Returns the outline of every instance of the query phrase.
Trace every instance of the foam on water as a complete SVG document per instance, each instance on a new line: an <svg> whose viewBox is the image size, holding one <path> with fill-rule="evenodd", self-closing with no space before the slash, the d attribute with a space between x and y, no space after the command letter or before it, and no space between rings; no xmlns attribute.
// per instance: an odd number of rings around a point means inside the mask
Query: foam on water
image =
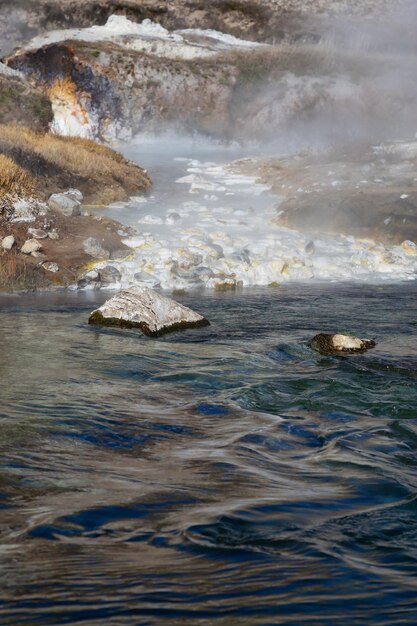
<svg viewBox="0 0 417 626"><path fill-rule="evenodd" d="M144 284L169 290L207 288L227 289L237 286L274 286L283 282L319 280L333 281L354 280L374 282L415 279L417 267L417 246L411 242L388 246L370 239L359 239L352 236L324 234L315 236L287 228L275 223L279 208L279 199L271 195L267 186L259 184L255 178L235 173L231 167L208 161L176 159L176 166L186 166L183 175L177 178L172 191L172 202L159 201L157 196L151 196L147 202L132 200L123 207L134 216L132 224L138 232L123 241L133 250L127 259L109 262L121 273L121 279L117 286ZM110 263L101 262L96 267L101 268Z"/></svg>

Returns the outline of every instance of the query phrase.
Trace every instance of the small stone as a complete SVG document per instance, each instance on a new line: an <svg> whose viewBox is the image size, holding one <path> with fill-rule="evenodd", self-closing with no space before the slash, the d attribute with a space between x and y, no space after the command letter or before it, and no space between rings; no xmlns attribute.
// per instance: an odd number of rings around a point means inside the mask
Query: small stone
<svg viewBox="0 0 417 626"><path fill-rule="evenodd" d="M102 247L101 243L96 239L91 237L83 241L82 245L85 253L95 258L102 258L106 259L110 258L110 252Z"/></svg>
<svg viewBox="0 0 417 626"><path fill-rule="evenodd" d="M401 243L401 247L407 255L416 256L417 256L417 245L414 241L406 240Z"/></svg>
<svg viewBox="0 0 417 626"><path fill-rule="evenodd" d="M77 280L77 286L80 290L89 286L100 287L100 276L98 270L92 269L85 273Z"/></svg>
<svg viewBox="0 0 417 626"><path fill-rule="evenodd" d="M29 228L28 230L28 234L37 239L44 239L48 237L48 233L41 229L33 228Z"/></svg>
<svg viewBox="0 0 417 626"><path fill-rule="evenodd" d="M110 326L117 326L123 328L140 328L146 336L159 336L166 333L187 328L206 326L210 323L206 318L171 299L161 295L147 287L135 286L120 292L106 302L98 309L92 312L89 318L89 323Z"/></svg>
<svg viewBox="0 0 417 626"><path fill-rule="evenodd" d="M33 251L31 254L32 257L42 259L46 259L47 257L46 255L39 251Z"/></svg>
<svg viewBox="0 0 417 626"><path fill-rule="evenodd" d="M122 249L117 249L111 252L110 255L110 259L115 260L121 260L125 259L132 254L132 249L126 248Z"/></svg>
<svg viewBox="0 0 417 626"><path fill-rule="evenodd" d="M99 270L100 281L104 285L113 284L119 282L121 278L121 274L119 270L115 267L109 265Z"/></svg>
<svg viewBox="0 0 417 626"><path fill-rule="evenodd" d="M21 249L21 252L25 254L32 254L33 252L37 252L41 250L42 249L42 245L38 240L34 239L28 239L30 240L26 240Z"/></svg>
<svg viewBox="0 0 417 626"><path fill-rule="evenodd" d="M323 354L340 353L349 354L362 353L376 346L375 340L361 339L353 336L341 334L327 334L321 333L314 337L311 342L311 347L315 350Z"/></svg>
<svg viewBox="0 0 417 626"><path fill-rule="evenodd" d="M53 230L48 233L48 237L52 240L57 240L59 239L59 235L55 228Z"/></svg>
<svg viewBox="0 0 417 626"><path fill-rule="evenodd" d="M42 265L43 268L47 271L55 273L59 271L59 267L57 263L53 262L44 262Z"/></svg>
<svg viewBox="0 0 417 626"><path fill-rule="evenodd" d="M1 242L1 246L4 250L9 251L12 249L15 244L15 238L12 234L8 236L4 237Z"/></svg>
<svg viewBox="0 0 417 626"><path fill-rule="evenodd" d="M48 200L48 204L50 208L60 212L67 217L78 216L81 214L80 206L80 202L67 194L61 193L52 194Z"/></svg>

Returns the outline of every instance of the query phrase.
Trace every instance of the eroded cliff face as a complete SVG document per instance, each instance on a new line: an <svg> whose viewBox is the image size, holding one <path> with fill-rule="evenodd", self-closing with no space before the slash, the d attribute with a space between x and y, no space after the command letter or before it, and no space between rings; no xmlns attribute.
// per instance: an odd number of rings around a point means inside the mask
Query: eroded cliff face
<svg viewBox="0 0 417 626"><path fill-rule="evenodd" d="M160 131L169 127L181 132L194 131L225 139L276 140L283 149L290 144L323 143L348 139L373 141L387 138L387 128L392 134L390 138L403 137L415 132L414 103L417 97L414 78L415 67L413 42L407 40L403 50L398 49L396 40L401 24L395 29L386 21L373 26L375 34L369 37L359 22L333 29L331 38L295 44L259 44L215 31L199 29L168 31L158 24L145 20L141 25L119 16L112 16L104 26L56 31L34 39L25 47L5 59L8 66L21 71L50 98L54 114L53 129L60 133L104 140L127 139L143 131Z"/></svg>
<svg viewBox="0 0 417 626"><path fill-rule="evenodd" d="M198 28L219 30L237 36L260 41L268 41L285 39L294 41L313 36L320 30L323 16L340 15L373 15L382 13L404 4L404 0L210 0L123 0L29 0L3 0L0 16L0 29L3 35L0 45L0 54L7 54L17 45L35 35L59 28L84 27L105 23L112 14L123 15L136 22L150 19L169 29Z"/></svg>

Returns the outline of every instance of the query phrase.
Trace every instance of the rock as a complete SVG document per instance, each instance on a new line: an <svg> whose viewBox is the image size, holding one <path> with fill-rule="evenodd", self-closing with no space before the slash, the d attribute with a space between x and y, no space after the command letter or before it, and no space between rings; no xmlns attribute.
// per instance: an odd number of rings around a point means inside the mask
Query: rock
<svg viewBox="0 0 417 626"><path fill-rule="evenodd" d="M77 284L77 288L82 289L90 286L99 287L100 285L100 275L98 271L93 268L85 273L78 279Z"/></svg>
<svg viewBox="0 0 417 626"><path fill-rule="evenodd" d="M83 241L82 245L85 252L89 255L95 258L102 258L106 259L110 258L110 252L102 247L101 243L96 239L91 237Z"/></svg>
<svg viewBox="0 0 417 626"><path fill-rule="evenodd" d="M132 249L126 248L122 249L118 249L114 250L110 253L110 259L114 260L116 259L121 260L125 259L132 254Z"/></svg>
<svg viewBox="0 0 417 626"><path fill-rule="evenodd" d="M42 265L43 268L47 271L55 273L59 271L59 267L57 263L53 262L44 262Z"/></svg>
<svg viewBox="0 0 417 626"><path fill-rule="evenodd" d="M83 201L83 195L81 191L77 189L73 188L70 188L70 189L63 194L63 195L67 196L73 200L78 202L81 204Z"/></svg>
<svg viewBox="0 0 417 626"><path fill-rule="evenodd" d="M30 240L26 240L21 249L21 252L25 254L32 254L33 252L37 252L41 250L42 249L42 245L38 240L34 239L28 239Z"/></svg>
<svg viewBox="0 0 417 626"><path fill-rule="evenodd" d="M28 230L28 234L37 239L44 239L48 237L48 233L41 229L33 228L29 228Z"/></svg>
<svg viewBox="0 0 417 626"><path fill-rule="evenodd" d="M42 259L46 259L47 257L46 255L39 251L34 250L31 254L32 257Z"/></svg>
<svg viewBox="0 0 417 626"><path fill-rule="evenodd" d="M208 320L199 314L169 298L165 297L146 287L135 286L120 292L106 302L98 309L92 312L89 319L89 324L94 324L127 328L140 328L145 335L157 337L165 333L188 328L205 326L209 324Z"/></svg>
<svg viewBox="0 0 417 626"><path fill-rule="evenodd" d="M338 334L327 334L321 333L314 337L311 342L311 347L315 350L321 353L342 353L347 354L362 353L376 346L376 342L374 340L362 339L348 335Z"/></svg>
<svg viewBox="0 0 417 626"><path fill-rule="evenodd" d="M109 265L99 270L100 282L104 285L113 284L119 282L121 278L121 274L119 270L113 266Z"/></svg>
<svg viewBox="0 0 417 626"><path fill-rule="evenodd" d="M59 239L59 235L55 228L53 230L48 233L48 237L53 240L57 240Z"/></svg>
<svg viewBox="0 0 417 626"><path fill-rule="evenodd" d="M12 249L15 244L15 238L12 234L8 236L4 237L1 242L1 246L4 250L9 251Z"/></svg>
<svg viewBox="0 0 417 626"><path fill-rule="evenodd" d="M75 216L79 216L81 213L80 206L80 202L66 192L67 193L60 193L52 194L49 199L48 204L50 208L58 211L68 217Z"/></svg>

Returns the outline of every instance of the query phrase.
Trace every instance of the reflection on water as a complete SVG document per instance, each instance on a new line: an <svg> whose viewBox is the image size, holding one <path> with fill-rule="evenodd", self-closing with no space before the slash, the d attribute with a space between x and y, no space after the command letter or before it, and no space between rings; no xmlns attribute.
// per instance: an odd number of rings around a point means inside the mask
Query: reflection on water
<svg viewBox="0 0 417 626"><path fill-rule="evenodd" d="M417 607L417 505L416 501L417 389L416 304L413 287L315 286L311 285L229 294L198 293L182 300L211 318L212 326L152 340L128 330L101 329L85 324L89 311L106 297L102 294L67 294L1 297L1 347L0 493L1 624L61 624L246 624L415 624ZM311 351L307 342L316 332L336 329L378 338L378 348L358 357L326 357Z"/></svg>

